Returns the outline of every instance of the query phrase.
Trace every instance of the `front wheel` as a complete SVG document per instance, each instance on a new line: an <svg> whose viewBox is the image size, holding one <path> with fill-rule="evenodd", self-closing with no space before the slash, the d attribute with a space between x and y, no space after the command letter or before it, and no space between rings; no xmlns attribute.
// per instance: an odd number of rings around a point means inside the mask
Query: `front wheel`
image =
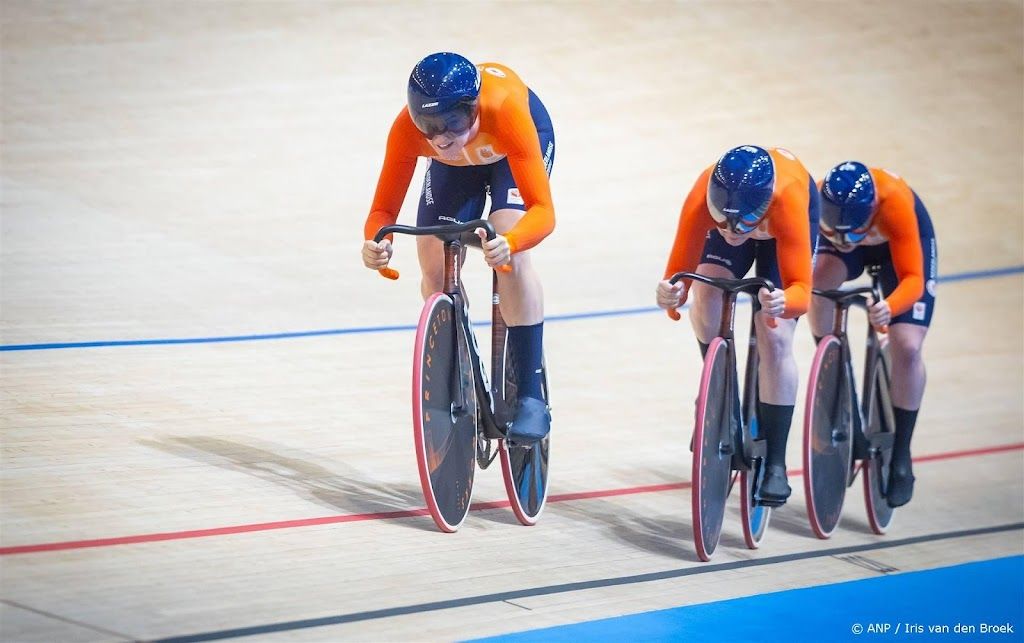
<svg viewBox="0 0 1024 643"><path fill-rule="evenodd" d="M692 483L691 506L696 554L703 561L709 561L719 542L732 475L731 397L727 390L729 364L727 343L720 337L713 340L706 353L700 384L694 433L694 447L691 477Z"/></svg>
<svg viewBox="0 0 1024 643"><path fill-rule="evenodd" d="M457 330L458 323L452 298L442 293L435 293L425 302L418 325L414 347L412 399L414 435L420 482L429 511L439 529L445 532L454 532L460 527L469 510L475 470L477 401L468 346L464 337Z"/></svg>
<svg viewBox="0 0 1024 643"><path fill-rule="evenodd" d="M506 492L512 509L518 521L524 526L532 526L538 521L546 503L548 492L548 471L550 435L528 447L510 446L507 440L502 440L499 451ZM508 343L508 335L506 331L500 371L494 374L497 382L502 382L503 399L509 409L515 409L518 401L516 368ZM546 369L542 361L542 390L544 401L548 402L548 393Z"/></svg>
<svg viewBox="0 0 1024 643"><path fill-rule="evenodd" d="M805 406L803 445L804 486L809 522L817 538L829 539L839 523L850 473L855 413L851 379L843 376L847 367L840 340L830 335L821 340L813 358Z"/></svg>

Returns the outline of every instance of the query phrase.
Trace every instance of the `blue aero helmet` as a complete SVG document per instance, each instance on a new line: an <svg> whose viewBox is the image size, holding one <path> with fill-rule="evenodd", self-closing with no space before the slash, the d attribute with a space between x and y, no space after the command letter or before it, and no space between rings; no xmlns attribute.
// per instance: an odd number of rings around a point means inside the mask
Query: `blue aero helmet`
<svg viewBox="0 0 1024 643"><path fill-rule="evenodd" d="M470 129L476 120L478 109L478 99L481 83L480 71L471 62L462 56L451 52L439 52L424 57L414 68L408 81L408 110L417 128L427 139L448 132L459 135Z"/></svg>
<svg viewBox="0 0 1024 643"><path fill-rule="evenodd" d="M822 184L822 211L820 221L820 227L824 236L838 246L852 246L862 241L868 234L876 208L877 200L874 182L869 170L864 164L854 161L847 161L836 166L829 171Z"/></svg>
<svg viewBox="0 0 1024 643"><path fill-rule="evenodd" d="M711 215L718 227L739 234L747 234L756 229L763 219L771 202L774 189L775 177L774 161L766 150L756 146L740 146L727 151L715 165L708 183L707 204Z"/></svg>

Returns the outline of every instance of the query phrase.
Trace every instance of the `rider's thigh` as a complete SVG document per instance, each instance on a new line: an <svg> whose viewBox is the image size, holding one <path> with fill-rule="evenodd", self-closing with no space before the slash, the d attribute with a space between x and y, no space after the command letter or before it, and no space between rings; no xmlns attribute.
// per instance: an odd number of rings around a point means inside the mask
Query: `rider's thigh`
<svg viewBox="0 0 1024 643"><path fill-rule="evenodd" d="M840 287L846 279L848 270L846 265L841 258L833 254L820 252L817 257L813 278L813 287L822 290L831 290ZM829 333L832 328L834 305L831 301L820 297L812 296L809 315L813 333L817 336L821 337Z"/></svg>
<svg viewBox="0 0 1024 643"><path fill-rule="evenodd" d="M690 294L688 298L691 305L690 318L696 332L701 341L709 342L717 333L721 321L722 305L722 295L720 289L695 281L691 285ZM709 277L730 279L736 276L727 268L717 264L703 263L697 266L696 273Z"/></svg>
<svg viewBox="0 0 1024 643"><path fill-rule="evenodd" d="M444 246L441 240L432 236L420 236L416 237L417 245L417 252L422 274L422 288L424 297L441 290L443 286L444 258Z"/></svg>
<svg viewBox="0 0 1024 643"><path fill-rule="evenodd" d="M823 290L827 290L836 289L845 282L847 275L847 267L840 257L833 254L823 252L818 254L813 275L813 281L814 287Z"/></svg>
<svg viewBox="0 0 1024 643"><path fill-rule="evenodd" d="M497 234L505 234L513 228L519 221L524 216L525 212L515 209L508 208L496 210L489 215L488 219L494 227ZM513 269L511 273L499 273L499 279L505 276L510 276L525 269L532 269L532 263L530 259L530 251L522 251L514 254L511 259Z"/></svg>

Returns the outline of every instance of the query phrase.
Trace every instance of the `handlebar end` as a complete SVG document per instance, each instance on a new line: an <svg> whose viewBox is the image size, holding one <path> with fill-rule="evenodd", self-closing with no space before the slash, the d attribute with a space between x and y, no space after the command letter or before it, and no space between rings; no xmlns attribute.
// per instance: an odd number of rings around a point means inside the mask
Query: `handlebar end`
<svg viewBox="0 0 1024 643"><path fill-rule="evenodd" d="M379 268L378 272L381 276L390 280L398 280L400 274L397 270L387 267L384 268L380 269Z"/></svg>

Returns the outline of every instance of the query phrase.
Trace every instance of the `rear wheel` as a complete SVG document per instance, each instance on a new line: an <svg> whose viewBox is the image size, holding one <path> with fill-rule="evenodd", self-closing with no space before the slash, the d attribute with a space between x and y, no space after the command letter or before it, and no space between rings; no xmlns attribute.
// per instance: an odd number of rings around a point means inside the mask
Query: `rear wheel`
<svg viewBox="0 0 1024 643"><path fill-rule="evenodd" d="M466 339L458 333L454 302L447 294L435 293L425 303L416 332L414 355L412 397L414 436L421 485L428 508L438 528L446 532L455 532L464 520L469 510L475 470L477 401Z"/></svg>
<svg viewBox="0 0 1024 643"><path fill-rule="evenodd" d="M731 418L730 397L726 389L729 376L728 344L721 338L715 338L709 346L705 357L697 403L692 470L692 495L691 506L696 553L702 561L709 561L720 539L727 498L731 484L732 438L730 431Z"/></svg>
<svg viewBox="0 0 1024 643"><path fill-rule="evenodd" d="M869 444L868 456L863 462L864 495L870 527L877 535L885 534L891 525L896 510L887 503L886 494L888 490L892 447L891 435L894 430L892 419L892 408L889 393L890 380L882 358L879 358L874 365L874 376L871 381L871 391L865 392L865 416L866 420L865 437Z"/></svg>
<svg viewBox="0 0 1024 643"><path fill-rule="evenodd" d="M804 487L810 524L816 536L823 539L830 537L839 523L850 473L854 425L854 401L851 389L853 380L843 375L847 365L843 358L842 344L835 336L827 336L819 343L812 364L805 408L803 451Z"/></svg>
<svg viewBox="0 0 1024 643"><path fill-rule="evenodd" d="M754 490L755 481L759 484L763 482L764 468L763 460L758 459L753 462L751 470L743 470L740 474L741 488L741 516L743 527L744 538L748 548L757 550L763 540L771 517L771 508L757 503Z"/></svg>
<svg viewBox="0 0 1024 643"><path fill-rule="evenodd" d="M500 455L506 491L513 511L520 523L527 526L535 525L545 507L548 491L548 470L550 434L542 440L527 447L517 446L510 446L506 440L501 440ZM503 399L508 408L514 410L518 402L516 367L508 346L508 334L506 330L500 373L494 373L495 381L503 383ZM546 367L542 365L542 390L545 402L549 402L546 374Z"/></svg>
<svg viewBox="0 0 1024 643"><path fill-rule="evenodd" d="M745 541L749 549L757 549L763 540L771 515L771 508L757 504L754 491L755 482L760 483L763 477L763 461L757 457L751 464L751 470L743 470L740 474L741 485L740 490L741 516ZM743 409L744 423L753 441L761 437L757 413L758 385L758 355L753 334L748 354L744 387L744 405ZM751 327L751 333L756 332Z"/></svg>

